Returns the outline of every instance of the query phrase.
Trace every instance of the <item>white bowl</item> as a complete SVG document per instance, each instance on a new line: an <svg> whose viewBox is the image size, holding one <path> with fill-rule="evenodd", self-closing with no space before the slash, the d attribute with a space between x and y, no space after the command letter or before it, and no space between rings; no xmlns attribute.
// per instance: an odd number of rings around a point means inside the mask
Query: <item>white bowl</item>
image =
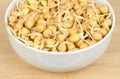
<svg viewBox="0 0 120 79"><path fill-rule="evenodd" d="M11 33L10 29L6 26L7 31L10 42L13 48L20 57L27 62L32 65L38 68L45 70L56 72L66 72L76 70L84 67L89 65L90 64L94 62L103 54L107 47L110 41L113 30L115 26L115 15L113 10L111 6L108 2L109 1L104 0L100 0L102 3L108 6L109 6L110 12L112 13L112 17L113 23L112 27L110 31L101 41L94 45L84 49L70 52L68 53L49 52L41 50L35 49L31 47L28 46L20 41ZM10 14L11 11L16 4L17 0L14 0L9 6L6 12L5 18L5 22L7 25L8 21L8 18Z"/></svg>

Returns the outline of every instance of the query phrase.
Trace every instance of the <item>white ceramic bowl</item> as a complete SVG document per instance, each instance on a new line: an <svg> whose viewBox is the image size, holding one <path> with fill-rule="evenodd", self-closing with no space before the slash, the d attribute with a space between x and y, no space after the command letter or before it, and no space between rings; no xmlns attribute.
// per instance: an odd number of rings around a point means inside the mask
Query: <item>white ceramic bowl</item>
<svg viewBox="0 0 120 79"><path fill-rule="evenodd" d="M64 53L50 52L39 50L33 48L26 45L20 41L16 38L15 37L11 32L9 28L6 25L6 27L8 34L9 39L11 44L13 48L20 57L27 62L32 65L38 68L45 70L56 72L66 72L76 70L84 67L89 65L90 64L94 62L103 54L107 47L110 41L113 30L115 26L115 15L113 10L111 6L108 2L109 1L104 0L100 0L102 3L108 6L109 6L110 12L112 13L112 17L113 23L112 27L110 31L101 41L94 45L84 49L70 52L68 53ZM11 11L15 5L17 1L18 0L14 0L9 6L6 12L5 18L5 22L7 25L8 21L8 16L9 16Z"/></svg>

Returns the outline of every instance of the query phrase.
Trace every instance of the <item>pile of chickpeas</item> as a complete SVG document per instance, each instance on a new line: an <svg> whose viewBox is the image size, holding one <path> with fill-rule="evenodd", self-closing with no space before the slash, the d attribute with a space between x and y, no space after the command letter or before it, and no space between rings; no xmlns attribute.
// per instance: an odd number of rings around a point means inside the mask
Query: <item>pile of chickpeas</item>
<svg viewBox="0 0 120 79"><path fill-rule="evenodd" d="M89 47L90 46L95 44L101 40L106 36L110 29L112 25L111 14L109 11L109 10L108 6L102 4L96 0L21 0L21 1L17 3L14 9L12 10L8 19L8 26L15 37L24 43L30 46L31 47L36 48L40 50L50 51L55 52L65 52L78 50Z"/></svg>

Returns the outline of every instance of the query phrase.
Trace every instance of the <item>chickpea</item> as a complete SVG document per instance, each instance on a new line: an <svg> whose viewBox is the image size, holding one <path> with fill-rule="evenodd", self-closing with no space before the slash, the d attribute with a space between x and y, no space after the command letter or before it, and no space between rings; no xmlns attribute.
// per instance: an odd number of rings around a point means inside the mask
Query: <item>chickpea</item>
<svg viewBox="0 0 120 79"><path fill-rule="evenodd" d="M45 13L44 15L44 19L48 19L52 18L52 14L50 13Z"/></svg>
<svg viewBox="0 0 120 79"><path fill-rule="evenodd" d="M93 42L92 40L90 41L91 45L93 45L97 43L98 42L94 40Z"/></svg>
<svg viewBox="0 0 120 79"><path fill-rule="evenodd" d="M30 12L29 8L25 7L27 8L22 8L22 10L21 10L24 15L26 15Z"/></svg>
<svg viewBox="0 0 120 79"><path fill-rule="evenodd" d="M45 29L43 33L44 37L46 37L46 38L51 36L51 30L49 29Z"/></svg>
<svg viewBox="0 0 120 79"><path fill-rule="evenodd" d="M112 20L110 19L106 19L105 21L108 26L112 26Z"/></svg>
<svg viewBox="0 0 120 79"><path fill-rule="evenodd" d="M15 23L14 29L16 32L22 29L23 25L22 23L17 23L16 25Z"/></svg>
<svg viewBox="0 0 120 79"><path fill-rule="evenodd" d="M42 14L40 14L39 18L42 19L44 18L44 15Z"/></svg>
<svg viewBox="0 0 120 79"><path fill-rule="evenodd" d="M70 21L74 21L74 17L75 18L72 14L71 12L71 14L67 14L67 18L68 17L72 20Z"/></svg>
<svg viewBox="0 0 120 79"><path fill-rule="evenodd" d="M87 2L83 1L81 1L80 4L82 6L87 6L89 4Z"/></svg>
<svg viewBox="0 0 120 79"><path fill-rule="evenodd" d="M57 31L57 27L53 25L49 25L48 28L49 29L54 33Z"/></svg>
<svg viewBox="0 0 120 79"><path fill-rule="evenodd" d="M100 28L102 27L98 24L93 27L95 28Z"/></svg>
<svg viewBox="0 0 120 79"><path fill-rule="evenodd" d="M65 43L63 43L63 42L59 44L57 48L59 52L66 52L67 51L67 47Z"/></svg>
<svg viewBox="0 0 120 79"><path fill-rule="evenodd" d="M88 47L89 45L87 43L83 43L80 45L80 49L83 49Z"/></svg>
<svg viewBox="0 0 120 79"><path fill-rule="evenodd" d="M40 16L42 15L38 14L34 16L34 21L37 22L38 21Z"/></svg>
<svg viewBox="0 0 120 79"><path fill-rule="evenodd" d="M54 46L51 50L51 51L56 52L58 52L57 48L55 47Z"/></svg>
<svg viewBox="0 0 120 79"><path fill-rule="evenodd" d="M42 11L44 14L47 13L51 12L50 11L48 8L44 8Z"/></svg>
<svg viewBox="0 0 120 79"><path fill-rule="evenodd" d="M76 13L79 15L82 15L83 14L83 10L79 9L76 9Z"/></svg>
<svg viewBox="0 0 120 79"><path fill-rule="evenodd" d="M64 23L63 21L63 27L66 28L71 28L73 23L74 22L69 21L65 21Z"/></svg>
<svg viewBox="0 0 120 79"><path fill-rule="evenodd" d="M79 4L77 4L75 5L74 6L75 11L77 9L81 9L82 8Z"/></svg>
<svg viewBox="0 0 120 79"><path fill-rule="evenodd" d="M42 18L40 19L38 19L37 24L39 24L46 25L46 21Z"/></svg>
<svg viewBox="0 0 120 79"><path fill-rule="evenodd" d="M17 21L15 20L17 20L15 16L12 15L9 17L9 21L13 23Z"/></svg>
<svg viewBox="0 0 120 79"><path fill-rule="evenodd" d="M96 15L94 15L91 17L88 18L96 21L99 19L99 17L98 19Z"/></svg>
<svg viewBox="0 0 120 79"><path fill-rule="evenodd" d="M87 13L95 13L94 9L92 7L88 7L87 9Z"/></svg>
<svg viewBox="0 0 120 79"><path fill-rule="evenodd" d="M90 28L89 28L87 23L83 23L82 26L83 30L86 31L90 30Z"/></svg>
<svg viewBox="0 0 120 79"><path fill-rule="evenodd" d="M40 1L43 6L47 6L47 0L40 0Z"/></svg>
<svg viewBox="0 0 120 79"><path fill-rule="evenodd" d="M56 38L58 41L64 41L66 37L62 34L58 34Z"/></svg>
<svg viewBox="0 0 120 79"><path fill-rule="evenodd" d="M75 33L70 36L70 41L75 42L79 41L80 39L80 34L79 33Z"/></svg>
<svg viewBox="0 0 120 79"><path fill-rule="evenodd" d="M14 11L12 11L11 15L17 17L18 13L18 11L16 10Z"/></svg>
<svg viewBox="0 0 120 79"><path fill-rule="evenodd" d="M35 44L34 43L33 48L39 49L40 47L40 45L39 44Z"/></svg>
<svg viewBox="0 0 120 79"><path fill-rule="evenodd" d="M103 6L99 8L100 12L103 14L110 12L109 11L109 10L108 6Z"/></svg>
<svg viewBox="0 0 120 79"><path fill-rule="evenodd" d="M105 20L104 16L98 16L99 21L100 23L104 21Z"/></svg>
<svg viewBox="0 0 120 79"><path fill-rule="evenodd" d="M36 3L38 1L36 0L27 0L30 5L32 5Z"/></svg>
<svg viewBox="0 0 120 79"><path fill-rule="evenodd" d="M40 42L42 39L42 37L40 36L38 36L34 38L34 43L36 44L40 43Z"/></svg>
<svg viewBox="0 0 120 79"><path fill-rule="evenodd" d="M55 40L53 39L48 39L45 41L46 45L50 46L55 44Z"/></svg>
<svg viewBox="0 0 120 79"><path fill-rule="evenodd" d="M70 42L70 44L67 44L67 49L69 50L73 50L76 46L75 47L74 43Z"/></svg>
<svg viewBox="0 0 120 79"><path fill-rule="evenodd" d="M27 41L28 45L32 46L34 44L33 41L29 40Z"/></svg>
<svg viewBox="0 0 120 79"><path fill-rule="evenodd" d="M100 41L102 38L102 34L99 32L94 32L93 34L93 38L98 41Z"/></svg>
<svg viewBox="0 0 120 79"><path fill-rule="evenodd" d="M75 33L78 33L78 29L76 28L71 28L68 30L69 34L70 35L71 35Z"/></svg>
<svg viewBox="0 0 120 79"><path fill-rule="evenodd" d="M32 19L30 18L24 22L26 23L24 24L26 28L31 29L34 25L35 21Z"/></svg>
<svg viewBox="0 0 120 79"><path fill-rule="evenodd" d="M92 26L96 26L97 25L97 21L93 20L91 20L87 23Z"/></svg>
<svg viewBox="0 0 120 79"><path fill-rule="evenodd" d="M20 10L23 10L21 9L25 8L25 3L23 3L19 5Z"/></svg>
<svg viewBox="0 0 120 79"><path fill-rule="evenodd" d="M102 24L102 26L106 28L108 32L110 30L110 26L112 26L112 20L110 19L106 19Z"/></svg>
<svg viewBox="0 0 120 79"><path fill-rule="evenodd" d="M48 20L46 24L49 26L49 25L53 25L55 21L53 21L55 20L51 18L51 20Z"/></svg>
<svg viewBox="0 0 120 79"><path fill-rule="evenodd" d="M107 35L107 29L105 28L101 28L100 32L102 33L102 37L103 36Z"/></svg>
<svg viewBox="0 0 120 79"><path fill-rule="evenodd" d="M27 28L23 27L21 33L22 35L26 35L30 33L30 32Z"/></svg>
<svg viewBox="0 0 120 79"><path fill-rule="evenodd" d="M95 12L99 15L100 14L100 10L97 8L96 7Z"/></svg>
<svg viewBox="0 0 120 79"><path fill-rule="evenodd" d="M75 45L78 47L80 47L81 44L84 43L84 40L80 40L80 41L75 42Z"/></svg>
<svg viewBox="0 0 120 79"><path fill-rule="evenodd" d="M56 4L54 0L48 0L48 6L50 7Z"/></svg>
<svg viewBox="0 0 120 79"><path fill-rule="evenodd" d="M94 41L96 40L92 40L88 38L88 39L85 40L90 43L92 45L93 45L98 42Z"/></svg>
<svg viewBox="0 0 120 79"><path fill-rule="evenodd" d="M39 32L43 32L46 28L46 26L41 24L40 24L36 26L36 31Z"/></svg>

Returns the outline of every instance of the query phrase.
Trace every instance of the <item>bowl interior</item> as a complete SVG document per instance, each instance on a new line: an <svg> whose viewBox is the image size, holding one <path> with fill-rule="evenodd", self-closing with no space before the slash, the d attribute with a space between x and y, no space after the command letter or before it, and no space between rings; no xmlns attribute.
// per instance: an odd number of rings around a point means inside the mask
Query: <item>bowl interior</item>
<svg viewBox="0 0 120 79"><path fill-rule="evenodd" d="M6 27L8 34L12 36L20 45L25 46L29 49L36 51L45 53L50 54L74 54L80 52L86 51L93 48L93 47L97 46L103 41L112 33L115 26L115 14L112 7L107 0L96 0L99 1L104 5L107 5L109 8L110 13L112 14L111 18L113 22L112 26L108 34L101 40L95 44L84 49L82 49L74 51L71 52L71 51L67 53L63 52L64 53L52 52L49 53L49 51L39 50L32 47L28 46L19 40L15 37L7 26ZM9 17L12 10L17 4L18 3L20 3L18 2L22 0L13 0L7 9L5 16L5 23L8 24L8 17ZM96 5L99 6L101 6L101 4Z"/></svg>

